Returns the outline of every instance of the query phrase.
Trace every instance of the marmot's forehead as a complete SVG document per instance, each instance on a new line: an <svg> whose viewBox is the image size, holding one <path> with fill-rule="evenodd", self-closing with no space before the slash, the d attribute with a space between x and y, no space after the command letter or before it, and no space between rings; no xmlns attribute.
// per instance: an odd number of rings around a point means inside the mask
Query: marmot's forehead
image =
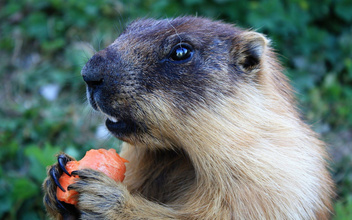
<svg viewBox="0 0 352 220"><path fill-rule="evenodd" d="M159 39L170 35L179 34L187 34L195 36L204 38L204 37L208 38L220 36L225 38L236 35L242 32L242 30L232 25L224 23L217 21L211 21L210 19L194 17L177 17L179 18L171 19L156 20L154 19L143 19L135 21L128 26L122 35L126 35L133 36L140 39Z"/></svg>

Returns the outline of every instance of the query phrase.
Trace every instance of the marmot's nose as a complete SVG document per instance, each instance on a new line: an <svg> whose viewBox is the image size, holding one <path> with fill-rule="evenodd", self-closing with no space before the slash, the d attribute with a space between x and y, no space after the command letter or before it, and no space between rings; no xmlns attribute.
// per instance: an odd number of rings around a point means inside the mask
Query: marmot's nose
<svg viewBox="0 0 352 220"><path fill-rule="evenodd" d="M82 69L81 74L84 80L88 87L95 89L103 84L104 80L104 74L106 71L106 61L105 56L104 58L105 53L104 51L100 51L93 56Z"/></svg>
<svg viewBox="0 0 352 220"><path fill-rule="evenodd" d="M93 89L94 89L103 84L103 78L101 77L93 77L90 75L85 75L81 74L83 75L83 79L87 85L89 87Z"/></svg>

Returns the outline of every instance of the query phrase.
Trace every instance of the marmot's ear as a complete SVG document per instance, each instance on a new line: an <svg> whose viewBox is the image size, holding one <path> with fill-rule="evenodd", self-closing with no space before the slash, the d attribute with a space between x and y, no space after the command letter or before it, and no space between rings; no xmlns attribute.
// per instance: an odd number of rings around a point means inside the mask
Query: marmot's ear
<svg viewBox="0 0 352 220"><path fill-rule="evenodd" d="M263 55L270 41L264 37L266 36L256 32L250 31L249 32L245 32L236 37L233 42L234 44L231 52L236 64L243 68L246 72L257 69L259 69L262 61Z"/></svg>

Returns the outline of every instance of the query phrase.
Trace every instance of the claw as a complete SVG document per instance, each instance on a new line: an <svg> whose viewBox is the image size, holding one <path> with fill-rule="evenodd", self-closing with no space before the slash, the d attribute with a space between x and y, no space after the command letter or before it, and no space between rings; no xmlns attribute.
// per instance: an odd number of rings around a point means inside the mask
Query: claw
<svg viewBox="0 0 352 220"><path fill-rule="evenodd" d="M80 213L76 208L74 205L68 204L64 202L59 201L57 198L58 197L55 197L57 206L61 214L63 219L65 220L74 219L80 219Z"/></svg>
<svg viewBox="0 0 352 220"><path fill-rule="evenodd" d="M58 200L56 196L55 195L55 199L58 207L61 213L64 211L68 211L67 210L63 204Z"/></svg>
<svg viewBox="0 0 352 220"><path fill-rule="evenodd" d="M57 170L53 167L52 167L49 172L50 172L50 175L53 179L56 185L64 192L66 192L66 190L62 187L60 183L59 184L58 176L60 176Z"/></svg>
<svg viewBox="0 0 352 220"><path fill-rule="evenodd" d="M58 157L58 164L61 170L69 176L71 176L71 174L67 171L65 167L67 162L68 162L68 159L62 154L61 153Z"/></svg>

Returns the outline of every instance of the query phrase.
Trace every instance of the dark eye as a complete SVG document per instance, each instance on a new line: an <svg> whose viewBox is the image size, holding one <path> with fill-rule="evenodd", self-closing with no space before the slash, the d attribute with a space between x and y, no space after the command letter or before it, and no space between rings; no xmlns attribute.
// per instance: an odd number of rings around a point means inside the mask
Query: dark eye
<svg viewBox="0 0 352 220"><path fill-rule="evenodd" d="M180 62L185 61L183 62L189 61L193 54L193 49L190 45L186 44L179 44L175 46L174 46L170 53L169 58L170 59L173 61Z"/></svg>

